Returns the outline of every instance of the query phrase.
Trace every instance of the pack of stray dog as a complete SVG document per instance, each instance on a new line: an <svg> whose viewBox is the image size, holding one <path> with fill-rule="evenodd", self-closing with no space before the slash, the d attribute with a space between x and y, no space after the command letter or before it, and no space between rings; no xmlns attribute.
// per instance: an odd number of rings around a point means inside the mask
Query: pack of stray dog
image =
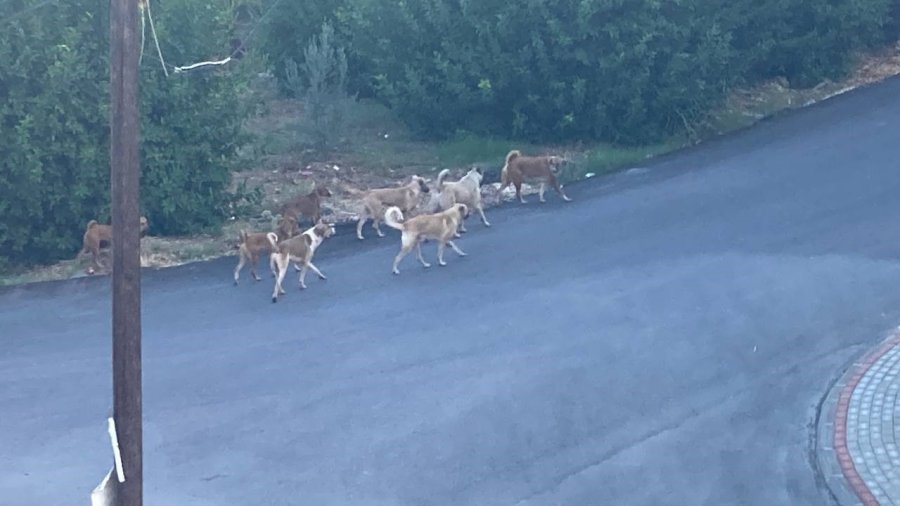
<svg viewBox="0 0 900 506"><path fill-rule="evenodd" d="M380 227L381 222L401 232L401 248L394 258L391 268L393 274L398 275L400 262L415 248L418 262L426 269L432 266L423 257L421 246L426 241L436 241L438 265L445 266L444 252L447 246L461 257L467 254L453 242L466 232L465 221L471 213L477 213L484 227L492 226L485 215L481 188L484 176L480 168L471 168L457 181L449 181L450 169L444 169L438 174L433 194L425 178L415 175L397 186L364 190L348 189L359 199L360 211L356 227L357 238L364 241L363 226L370 220L378 238L385 235ZM272 296L273 303L286 293L282 284L290 265L299 273L299 287L306 290L305 277L310 269L321 279L328 279L313 262L315 251L335 233L334 225L322 219L321 208L323 200L333 195L327 187L316 184L311 192L294 198L282 205L274 231L240 231L237 244L239 261L233 272L234 285L238 284L241 270L248 265L254 281L261 281L256 269L260 256L269 254L269 268L275 281ZM518 150L512 150L506 156L500 175L500 193L512 184L519 203L526 203L522 193L522 186L526 180L540 180L539 201L544 202L545 186L551 186L564 201L571 201L558 181L558 172L567 160L558 156L525 156ZM103 267L100 262L101 248L110 246L113 228L91 219L86 228L80 257L89 253L92 260L87 274L93 274ZM421 198L430 195L428 209L419 210ZM141 235L148 231L149 222L141 216ZM300 224L306 218L312 225L301 233Z"/></svg>

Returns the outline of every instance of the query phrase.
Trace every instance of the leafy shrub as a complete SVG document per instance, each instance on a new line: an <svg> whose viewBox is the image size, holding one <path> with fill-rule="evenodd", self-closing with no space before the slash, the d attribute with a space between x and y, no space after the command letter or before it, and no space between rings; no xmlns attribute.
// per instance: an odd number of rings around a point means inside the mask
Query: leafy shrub
<svg viewBox="0 0 900 506"><path fill-rule="evenodd" d="M291 65L303 67L305 60L305 53L312 38L320 34L323 24L328 24L335 29L334 36L339 44L343 42L342 29L347 25L339 22L339 18L347 12L348 0L312 0L308 1L282 1L271 6L272 9L259 30L258 42L261 49L272 63L274 73L282 86L282 91L290 95L294 94L296 90L287 80ZM346 55L356 69L362 69L361 62L353 61L353 55ZM365 84L355 80L352 84L354 88L365 88ZM363 72L357 72L351 79L362 76Z"/></svg>
<svg viewBox="0 0 900 506"><path fill-rule="evenodd" d="M794 85L805 86L845 72L859 49L882 43L896 33L890 17L897 0L581 0L576 2L560 0L425 0L388 2L381 0L316 0L291 7L334 22L338 36L348 49L351 90L375 94L421 136L445 139L460 130L503 138L515 137L543 141L584 139L646 144L692 128L737 84L750 84L776 76L786 76ZM280 18L274 33L306 40L312 31L309 18ZM301 45L278 40L270 54L301 59Z"/></svg>
<svg viewBox="0 0 900 506"><path fill-rule="evenodd" d="M6 23L0 30L0 57L5 63L0 66L0 152L0 263L8 264L20 261L45 262L73 254L79 244L87 221L96 216L102 219L108 216L108 92L106 59L97 58L106 48L104 37L107 20L90 12L99 2L81 2L81 6L66 2L54 7L53 15L37 11L23 15L13 23Z"/></svg>
<svg viewBox="0 0 900 506"><path fill-rule="evenodd" d="M0 193L0 264L42 263L73 256L80 247L85 224L92 219L109 220L108 25L108 3L95 0L76 0L55 5L53 15L27 15L0 30L0 56L7 64L0 66ZM220 223L228 211L229 164L242 140L239 127L247 110L245 75L253 67L245 60L234 66L164 76L158 60L148 48L143 57L140 82L142 190L142 211L148 216L153 234L175 234L199 231ZM228 48L231 3L225 0L174 0L156 6L153 13L165 57L179 65L205 59Z"/></svg>
<svg viewBox="0 0 900 506"><path fill-rule="evenodd" d="M857 50L872 47L896 38L896 32L891 32L893 0L756 0L758 1L723 2L719 7L718 16L733 34L733 45L739 58L734 65L748 81L784 76L795 86L811 86L826 78L834 78L849 69Z"/></svg>

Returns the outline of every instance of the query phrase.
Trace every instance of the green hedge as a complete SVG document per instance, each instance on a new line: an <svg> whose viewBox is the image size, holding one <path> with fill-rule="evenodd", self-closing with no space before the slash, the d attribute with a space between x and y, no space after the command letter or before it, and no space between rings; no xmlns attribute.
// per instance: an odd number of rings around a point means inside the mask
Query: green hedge
<svg viewBox="0 0 900 506"><path fill-rule="evenodd" d="M303 3L302 12L315 12L316 16L303 16L296 5L277 16L264 49L277 61L286 58L302 61L301 49L318 28L321 19L333 20L351 58L351 81L359 92L371 92L391 107L416 131L427 137L443 138L461 131L534 140L600 140L627 143L649 143L678 132L701 120L735 86L784 75L796 86L808 86L846 71L857 50L888 41L895 34L891 19L894 0L520 0L512 2L503 0L315 0Z"/></svg>
<svg viewBox="0 0 900 506"><path fill-rule="evenodd" d="M0 128L0 266L42 263L73 257L80 248L85 225L90 219L109 220L108 31L108 1L74 0L27 12L28 3L18 2L14 11L23 13L0 31ZM243 93L249 66L243 63L227 68L164 76L151 43L148 39L141 68L142 210L148 216L153 234L178 234L198 231L221 222L228 210L229 165L240 140L240 126L247 109ZM173 0L154 5L153 14L165 56L171 64L193 63L227 51L230 19L227 0Z"/></svg>

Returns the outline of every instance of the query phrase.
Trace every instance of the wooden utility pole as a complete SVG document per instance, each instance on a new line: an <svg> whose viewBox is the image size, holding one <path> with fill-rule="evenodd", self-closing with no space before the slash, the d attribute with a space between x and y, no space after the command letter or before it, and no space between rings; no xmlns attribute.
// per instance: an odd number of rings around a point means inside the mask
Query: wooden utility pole
<svg viewBox="0 0 900 506"><path fill-rule="evenodd" d="M111 138L110 153L113 274L112 279L113 388L114 419L121 455L125 481L116 485L116 503L121 506L143 506L141 320L140 221L139 196L140 170L139 161L138 61L139 57L138 0L110 0L110 62Z"/></svg>

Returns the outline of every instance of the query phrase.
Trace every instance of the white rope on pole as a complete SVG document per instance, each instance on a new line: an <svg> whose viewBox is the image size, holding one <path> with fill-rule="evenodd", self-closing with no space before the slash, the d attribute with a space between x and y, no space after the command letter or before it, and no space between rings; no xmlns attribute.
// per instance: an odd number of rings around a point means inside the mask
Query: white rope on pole
<svg viewBox="0 0 900 506"><path fill-rule="evenodd" d="M165 76L167 77L169 76L163 56L160 47L157 35L155 29L150 8L150 4L149 0L146 3L147 10L147 14L155 44L162 66Z"/></svg>
<svg viewBox="0 0 900 506"><path fill-rule="evenodd" d="M141 43L139 59L139 67L141 64L144 51L145 41L145 25L146 23L144 14L145 8L145 2L141 1L139 4L141 20Z"/></svg>
<svg viewBox="0 0 900 506"><path fill-rule="evenodd" d="M191 70L203 66L224 65L230 62L233 59L229 56L221 60L200 62L185 66L174 67L174 71L175 73Z"/></svg>

